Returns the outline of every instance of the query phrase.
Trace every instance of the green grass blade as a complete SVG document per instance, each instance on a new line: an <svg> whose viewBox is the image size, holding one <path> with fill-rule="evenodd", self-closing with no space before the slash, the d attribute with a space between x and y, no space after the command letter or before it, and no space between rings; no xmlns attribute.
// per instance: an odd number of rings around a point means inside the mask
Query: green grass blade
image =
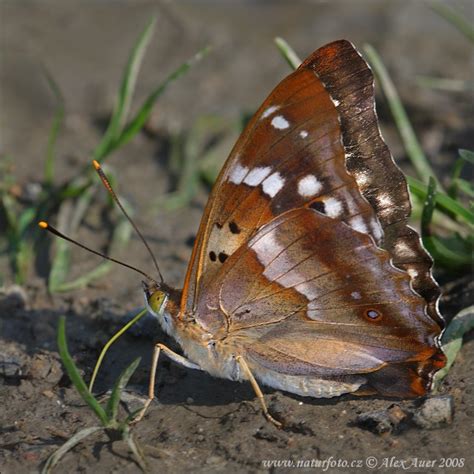
<svg viewBox="0 0 474 474"><path fill-rule="evenodd" d="M92 409L105 428L109 422L105 411L88 389L75 364L68 350L66 337L65 324L65 318L63 315L59 320L57 342L61 359L72 382L78 392L87 405Z"/></svg>
<svg viewBox="0 0 474 474"><path fill-rule="evenodd" d="M452 320L445 331L442 337L442 347L443 351L447 357L447 361L446 366L435 374L434 381L435 388L439 387L441 381L445 378L454 362L458 353L462 346L463 335L474 328L474 306L470 306L460 311Z"/></svg>
<svg viewBox="0 0 474 474"><path fill-rule="evenodd" d="M422 213L421 222L421 227L422 235L426 236L430 235L430 226L436 204L436 194L437 196L436 187L436 182L432 176L430 176L426 195L425 202Z"/></svg>
<svg viewBox="0 0 474 474"><path fill-rule="evenodd" d="M463 80L459 79L450 78L434 77L430 76L416 75L416 82L419 86L433 89L442 91L453 92L466 92L474 90L474 81Z"/></svg>
<svg viewBox="0 0 474 474"><path fill-rule="evenodd" d="M103 160L105 156L109 154L126 123L129 110L134 91L139 70L147 47L150 41L156 21L153 17L139 37L133 48L126 66L119 91L115 108L107 129L102 140L94 152L95 159L99 160Z"/></svg>
<svg viewBox="0 0 474 474"><path fill-rule="evenodd" d="M94 281L99 279L105 276L110 271L113 266L112 262L106 261L100 263L97 267L72 281L68 281L57 284L54 288L54 293L60 293L67 292L80 289L84 289Z"/></svg>
<svg viewBox="0 0 474 474"><path fill-rule="evenodd" d="M72 203L68 201L63 202L59 210L58 223L58 228L67 235L73 235L76 231L81 221L89 206L90 202L97 187L95 186L87 189L81 194L77 201L74 209L72 209ZM66 280L70 269L71 243L61 239L56 239L56 251L53 260L49 276L48 285L49 291L52 293L56 292Z"/></svg>
<svg viewBox="0 0 474 474"><path fill-rule="evenodd" d="M440 208L453 214L474 226L474 214L464 207L457 201L444 194L438 193L436 196L436 203ZM427 193L427 189L426 185L412 177L407 176L407 180L409 184L410 190L413 194L423 200L426 198Z"/></svg>
<svg viewBox="0 0 474 474"><path fill-rule="evenodd" d="M139 364L141 360L141 357L138 357L122 372L116 381L112 390L111 395L106 406L105 410L108 417L111 421L117 421L118 407L121 399L122 393Z"/></svg>
<svg viewBox="0 0 474 474"><path fill-rule="evenodd" d="M95 365L91 379L89 385L89 391L92 392L95 381L99 370L106 353L113 343L129 329L133 325L147 313L147 309L144 309L133 318L118 331L114 334L104 346L99 356Z"/></svg>
<svg viewBox="0 0 474 474"><path fill-rule="evenodd" d="M430 5L431 9L453 25L457 30L463 34L472 42L474 42L474 27L465 16L459 13L451 7L446 4L439 1L433 1Z"/></svg>
<svg viewBox="0 0 474 474"><path fill-rule="evenodd" d="M459 158L455 163L452 173L450 186L449 186L448 190L448 194L452 199L456 199L458 194L458 185L457 181L459 177L466 162L461 158Z"/></svg>
<svg viewBox="0 0 474 474"><path fill-rule="evenodd" d="M123 440L126 441L134 456L135 460L142 472L147 473L148 469L146 464L145 457L137 442L135 441L127 426L123 432Z"/></svg>
<svg viewBox="0 0 474 474"><path fill-rule="evenodd" d="M472 165L474 165L474 152L469 150L464 149L460 149L459 152L459 156L466 161Z"/></svg>
<svg viewBox="0 0 474 474"><path fill-rule="evenodd" d="M395 121L406 151L420 179L424 181L430 176L436 176L430 165L421 147L400 99L397 91L380 57L374 48L370 45L365 45L364 50L375 75L379 81L388 103L393 117ZM443 190L440 184L437 180L437 185L438 189Z"/></svg>
<svg viewBox="0 0 474 474"><path fill-rule="evenodd" d="M460 271L471 265L472 265L472 251L467 250L463 251L456 248L451 245L447 245L444 240L434 235L423 237L423 243L426 248L434 259L436 264L456 272Z"/></svg>
<svg viewBox="0 0 474 474"><path fill-rule="evenodd" d="M472 183L460 178L455 181L455 182L457 189L468 196L469 197L474 198L474 186Z"/></svg>
<svg viewBox="0 0 474 474"><path fill-rule="evenodd" d="M436 183L434 179L430 177L421 219L421 227L423 243L434 259L436 263L452 270L458 270L466 266L471 264L471 252L462 252L451 246L445 244L442 239L432 234L430 228L436 204L436 199L437 195L436 188Z"/></svg>
<svg viewBox="0 0 474 474"><path fill-rule="evenodd" d="M55 146L64 117L65 110L64 101L60 88L48 71L45 68L45 76L58 104L54 115L48 139L47 150L44 171L44 181L47 186L52 186L54 179L55 153Z"/></svg>
<svg viewBox="0 0 474 474"><path fill-rule="evenodd" d="M197 62L207 55L211 48L207 47L201 50L189 60L181 65L166 78L148 97L144 102L133 119L127 125L118 139L113 144L110 151L111 151L125 144L139 132L148 119L157 100L165 91L169 85L183 75Z"/></svg>
<svg viewBox="0 0 474 474"><path fill-rule="evenodd" d="M44 466L42 470L42 474L50 474L55 466L65 454L66 454L71 450L84 439L99 431L104 430L103 427L96 426L96 427L85 428L77 433L73 436L50 456Z"/></svg>
<svg viewBox="0 0 474 474"><path fill-rule="evenodd" d="M92 282L106 275L114 266L112 262L105 260L92 270L72 281L57 283L53 290L56 292L65 292L85 288ZM126 246L130 239L132 234L132 228L125 217L121 216L121 217L113 232L111 242L108 253L112 255L114 254Z"/></svg>
<svg viewBox="0 0 474 474"><path fill-rule="evenodd" d="M283 57L287 62L292 69L297 69L302 62L301 60L290 45L284 39L280 37L275 37L274 41L276 45Z"/></svg>

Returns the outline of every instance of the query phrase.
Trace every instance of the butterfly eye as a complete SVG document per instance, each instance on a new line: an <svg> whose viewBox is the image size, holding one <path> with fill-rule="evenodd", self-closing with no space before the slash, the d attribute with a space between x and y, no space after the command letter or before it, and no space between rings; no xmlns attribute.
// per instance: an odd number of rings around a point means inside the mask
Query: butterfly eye
<svg viewBox="0 0 474 474"><path fill-rule="evenodd" d="M372 309L365 311L365 315L371 320L376 320L380 318L381 318L382 314L379 312L373 309Z"/></svg>

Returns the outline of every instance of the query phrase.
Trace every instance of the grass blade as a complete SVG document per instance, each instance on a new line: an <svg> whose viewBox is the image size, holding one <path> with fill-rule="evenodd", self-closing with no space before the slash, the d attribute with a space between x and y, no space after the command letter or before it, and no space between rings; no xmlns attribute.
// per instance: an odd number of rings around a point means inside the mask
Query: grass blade
<svg viewBox="0 0 474 474"><path fill-rule="evenodd" d="M424 181L430 176L436 176L430 165L420 145L394 85L380 57L374 48L370 45L365 45L364 50L372 68L381 85L383 91L387 100L393 117L395 121L406 151L420 179ZM437 181L437 185L438 189L442 190L441 184Z"/></svg>
<svg viewBox="0 0 474 474"><path fill-rule="evenodd" d="M436 181L430 175L425 202L422 213L421 222L421 230L423 236L430 236L430 226L436 204L436 194L437 196L436 187Z"/></svg>
<svg viewBox="0 0 474 474"><path fill-rule="evenodd" d="M474 29L472 24L465 17L449 6L445 3L439 1L435 1L430 4L431 9L453 25L457 30L463 34L472 42L474 42Z"/></svg>
<svg viewBox="0 0 474 474"><path fill-rule="evenodd" d="M474 185L470 182L460 178L455 181L455 182L457 189L461 192L465 194L469 197L474 198Z"/></svg>
<svg viewBox="0 0 474 474"><path fill-rule="evenodd" d="M135 460L140 468L142 472L146 473L148 470L145 459L145 457L140 448L138 444L133 437L127 427L123 433L123 437L124 441L126 441L134 456Z"/></svg>
<svg viewBox="0 0 474 474"><path fill-rule="evenodd" d="M59 211L58 222L58 228L66 234L73 235L76 231L83 217L86 212L94 193L98 187L94 186L85 190L77 200L75 208L72 210L72 203L68 201L63 202ZM56 250L48 280L48 288L51 293L57 292L66 279L70 269L71 244L65 240L56 239Z"/></svg>
<svg viewBox="0 0 474 474"><path fill-rule="evenodd" d="M183 75L197 62L207 55L211 48L207 47L201 50L189 60L182 64L165 79L148 97L144 102L135 116L125 128L118 139L112 144L110 152L126 143L139 132L148 119L157 100L165 91L170 84Z"/></svg>
<svg viewBox="0 0 474 474"><path fill-rule="evenodd" d="M432 256L437 264L453 270L458 270L471 264L471 252L459 252L453 245L449 246L445 245L442 239L432 234L430 228L436 204L436 181L430 176L425 203L422 213L421 222L421 227L423 244Z"/></svg>
<svg viewBox="0 0 474 474"><path fill-rule="evenodd" d="M274 41L276 45L283 57L287 62L292 69L297 69L302 62L301 60L291 46L284 39L280 37L275 37Z"/></svg>
<svg viewBox="0 0 474 474"><path fill-rule="evenodd" d="M474 89L474 81L470 81L458 79L426 76L418 75L417 74L416 79L417 84L422 87L434 89L442 91L453 92L466 92L470 91Z"/></svg>
<svg viewBox="0 0 474 474"><path fill-rule="evenodd" d="M92 270L72 281L57 283L54 289L55 292L63 292L85 288L92 282L102 277L108 273L113 266L112 262L105 260ZM111 243L109 247L109 254L113 254L126 246L130 239L132 234L132 228L125 217L121 216L119 222L115 227L112 236ZM130 211L129 214L133 214Z"/></svg>
<svg viewBox="0 0 474 474"><path fill-rule="evenodd" d="M111 395L106 406L105 410L108 417L110 421L116 421L118 410L118 406L121 399L122 393L129 381L131 377L137 368L141 360L141 357L138 357L121 373L119 377L116 381L112 390Z"/></svg>
<svg viewBox="0 0 474 474"><path fill-rule="evenodd" d="M58 105L54 115L53 120L48 139L47 150L44 171L44 181L47 186L52 186L54 181L55 150L56 141L64 118L65 109L63 96L58 85L46 69L45 70L45 77L56 99Z"/></svg>
<svg viewBox="0 0 474 474"><path fill-rule="evenodd" d="M92 392L94 384L96 378L101 365L106 353L113 343L129 329L133 325L147 313L147 309L144 309L133 318L127 323L118 331L114 334L104 346L98 358L95 366L93 372L89 385L89 391Z"/></svg>
<svg viewBox="0 0 474 474"><path fill-rule="evenodd" d="M50 456L44 466L41 474L50 474L55 465L59 462L61 458L71 450L84 439L99 431L104 430L104 428L99 426L94 427L86 428L77 433L73 436Z"/></svg>
<svg viewBox="0 0 474 474"><path fill-rule="evenodd" d="M462 339L464 334L474 328L474 306L471 306L460 311L452 320L445 331L442 337L442 347L443 351L447 357L447 361L446 366L435 374L434 383L435 388L439 387L441 381L445 378L454 362L458 353L462 346Z"/></svg>
<svg viewBox="0 0 474 474"><path fill-rule="evenodd" d="M65 324L65 318L63 315L59 320L57 340L60 357L66 369L67 373L76 389L82 398L94 412L101 422L104 427L108 427L109 421L105 411L88 389L75 364L68 350L66 337Z"/></svg>
<svg viewBox="0 0 474 474"><path fill-rule="evenodd" d="M451 213L464 220L469 224L474 225L474 214L464 207L457 201L444 194L438 193L436 196L436 204L441 208ZM407 176L407 180L409 184L410 190L413 194L423 200L425 200L427 193L427 189L426 185L412 177Z"/></svg>
<svg viewBox="0 0 474 474"><path fill-rule="evenodd" d="M154 17L142 32L133 48L126 66L119 91L115 108L107 129L102 140L94 152L94 158L97 160L103 160L105 156L109 154L114 147L113 145L119 136L127 120L130 105L133 95L139 70L147 47L151 38L156 20Z"/></svg>
<svg viewBox="0 0 474 474"><path fill-rule="evenodd" d="M474 165L474 152L469 150L464 149L460 149L459 152L459 156L466 161L472 165Z"/></svg>

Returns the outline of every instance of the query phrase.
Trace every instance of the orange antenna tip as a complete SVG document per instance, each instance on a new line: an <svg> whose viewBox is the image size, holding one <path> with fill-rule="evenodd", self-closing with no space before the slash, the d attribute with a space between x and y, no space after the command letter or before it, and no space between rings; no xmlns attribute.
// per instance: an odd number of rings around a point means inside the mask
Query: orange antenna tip
<svg viewBox="0 0 474 474"><path fill-rule="evenodd" d="M48 223L44 221L40 221L39 223L38 221L38 226L43 229L47 229L48 227Z"/></svg>
<svg viewBox="0 0 474 474"><path fill-rule="evenodd" d="M100 166L99 162L97 160L93 160L93 162L92 162L95 169L98 170L102 167Z"/></svg>

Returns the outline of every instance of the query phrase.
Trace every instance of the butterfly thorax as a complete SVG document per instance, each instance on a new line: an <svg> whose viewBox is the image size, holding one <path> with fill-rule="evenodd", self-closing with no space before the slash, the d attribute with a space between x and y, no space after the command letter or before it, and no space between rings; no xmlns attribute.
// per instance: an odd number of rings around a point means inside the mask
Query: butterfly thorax
<svg viewBox="0 0 474 474"><path fill-rule="evenodd" d="M147 307L151 314L156 317L162 329L180 345L187 358L212 375L233 380L241 380L239 367L234 357L239 353L238 340L227 340L225 328L213 333L203 326L194 313L180 311L180 300L181 292L170 288L165 289L157 289L153 292L145 295Z"/></svg>

